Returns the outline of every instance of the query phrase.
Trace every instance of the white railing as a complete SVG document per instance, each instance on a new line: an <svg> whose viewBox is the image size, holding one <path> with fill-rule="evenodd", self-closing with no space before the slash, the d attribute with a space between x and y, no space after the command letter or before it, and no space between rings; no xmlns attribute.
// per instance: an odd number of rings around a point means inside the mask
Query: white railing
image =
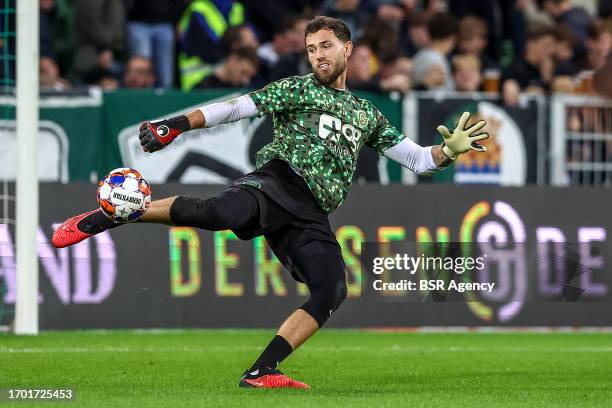
<svg viewBox="0 0 612 408"><path fill-rule="evenodd" d="M550 180L551 184L560 186L577 185L612 186L612 100L591 96L555 95L550 98Z"/></svg>

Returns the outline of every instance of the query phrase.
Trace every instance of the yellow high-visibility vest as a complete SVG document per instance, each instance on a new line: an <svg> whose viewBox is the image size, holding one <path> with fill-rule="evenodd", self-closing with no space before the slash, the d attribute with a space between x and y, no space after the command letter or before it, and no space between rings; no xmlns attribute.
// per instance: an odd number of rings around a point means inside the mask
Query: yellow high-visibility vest
<svg viewBox="0 0 612 408"><path fill-rule="evenodd" d="M194 0L185 11L179 23L179 35L182 35L187 29L192 15L195 13L202 15L209 25L211 29L219 38L223 36L228 27L243 24L245 21L245 14L243 4L236 2L233 4L227 20L211 0ZM204 78L212 73L214 64L207 63L197 56L189 56L183 52L180 52L178 61L180 73L182 90L186 91L191 89L204 79Z"/></svg>

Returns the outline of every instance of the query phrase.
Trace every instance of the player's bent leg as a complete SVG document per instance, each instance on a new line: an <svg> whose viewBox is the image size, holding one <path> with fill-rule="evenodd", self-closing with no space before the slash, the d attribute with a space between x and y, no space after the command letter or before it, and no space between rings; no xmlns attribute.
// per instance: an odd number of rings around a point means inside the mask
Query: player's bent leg
<svg viewBox="0 0 612 408"><path fill-rule="evenodd" d="M301 247L296 256L294 262L296 269L305 279L310 292L310 297L300 308L310 315L318 323L319 329L338 308L346 298L347 292L345 266L340 247L335 243L324 241L312 241Z"/></svg>
<svg viewBox="0 0 612 408"><path fill-rule="evenodd" d="M190 226L215 231L227 229L238 230L248 227L257 223L259 218L259 204L255 196L243 189L236 188L227 190L215 197L203 200L198 198L178 196L152 201L147 212L137 221L147 223L153 223L169 225ZM57 249L73 245L94 235L123 224L115 222L108 218L99 209L78 215L67 220L55 231L52 242Z"/></svg>
<svg viewBox="0 0 612 408"><path fill-rule="evenodd" d="M253 194L243 188L231 188L214 197L202 200L198 198L178 196L170 208L170 217L173 223L178 226L189 226L212 231L229 229L235 232L246 229L255 229L259 224L260 209L258 200Z"/></svg>
<svg viewBox="0 0 612 408"><path fill-rule="evenodd" d="M309 300L291 315L282 325L277 334L251 368L244 373L239 384L242 387L273 388L310 388L305 384L295 380L278 371L277 367L287 356L315 333L329 318L345 299L347 294L345 267L340 248L337 244L324 241L311 241L299 249L294 259L294 265L305 279L311 293Z"/></svg>

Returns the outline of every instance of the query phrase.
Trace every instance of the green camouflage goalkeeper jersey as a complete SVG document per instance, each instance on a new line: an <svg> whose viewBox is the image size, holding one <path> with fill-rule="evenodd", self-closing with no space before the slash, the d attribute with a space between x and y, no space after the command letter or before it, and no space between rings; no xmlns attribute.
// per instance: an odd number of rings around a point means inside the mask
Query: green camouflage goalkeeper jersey
<svg viewBox="0 0 612 408"><path fill-rule="evenodd" d="M370 101L356 97L351 92L338 90L322 85L312 74L301 77L297 76L270 83L265 88L249 93L261 116L272 113L274 133L273 142L263 147L256 155L256 167L260 168L265 163L273 159L281 159L288 162L301 173L322 209L328 213L336 209L344 200L350 187L359 152L365 143L382 155L384 151L400 142L405 137L396 129L390 123Z"/></svg>

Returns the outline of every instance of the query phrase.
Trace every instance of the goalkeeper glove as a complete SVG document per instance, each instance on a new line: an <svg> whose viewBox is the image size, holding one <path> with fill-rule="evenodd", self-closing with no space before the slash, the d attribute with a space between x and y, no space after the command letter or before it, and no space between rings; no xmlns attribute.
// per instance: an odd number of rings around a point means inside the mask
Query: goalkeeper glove
<svg viewBox="0 0 612 408"><path fill-rule="evenodd" d="M442 125L437 127L437 131L444 137L443 147L443 151L446 156L452 160L455 160L457 156L470 150L474 150L480 152L486 152L487 148L477 143L477 142L488 138L490 136L486 133L475 134L487 124L483 119L466 130L465 126L470 117L470 112L464 112L460 118L456 127L453 131Z"/></svg>
<svg viewBox="0 0 612 408"><path fill-rule="evenodd" d="M139 137L141 146L145 152L154 152L160 150L170 143L183 132L190 130L189 120L183 115L164 120L153 122L148 121L141 124Z"/></svg>

